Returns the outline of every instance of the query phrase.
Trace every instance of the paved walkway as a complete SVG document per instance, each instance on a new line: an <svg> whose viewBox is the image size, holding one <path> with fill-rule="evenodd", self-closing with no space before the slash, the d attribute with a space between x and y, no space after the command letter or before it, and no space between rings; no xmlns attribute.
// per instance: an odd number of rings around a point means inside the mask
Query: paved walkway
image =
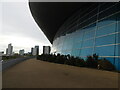
<svg viewBox="0 0 120 90"><path fill-rule="evenodd" d="M71 66L58 64L51 63L38 60L34 59L31 59L24 61L10 68L3 72L3 88L117 88L118 86L118 73L117 73L106 71L97 70L93 69L83 68Z"/></svg>

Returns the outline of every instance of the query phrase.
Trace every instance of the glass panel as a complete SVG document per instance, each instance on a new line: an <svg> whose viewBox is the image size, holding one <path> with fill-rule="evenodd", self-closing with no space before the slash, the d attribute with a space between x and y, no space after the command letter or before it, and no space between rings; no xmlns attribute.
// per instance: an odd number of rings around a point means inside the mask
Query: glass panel
<svg viewBox="0 0 120 90"><path fill-rule="evenodd" d="M114 56L114 45L110 46L97 47L95 49L95 53L96 53L100 56Z"/></svg>
<svg viewBox="0 0 120 90"><path fill-rule="evenodd" d="M93 8L96 10L93 11L92 10L94 9L92 8L90 9L84 13L84 15L87 14L85 17L81 18L81 15L79 21L80 22L76 22L78 21L77 17L81 14L75 14L78 16L72 16L77 18L73 18L69 19L66 23L66 27L65 25L62 26L60 32L59 30L58 36L60 36L62 37L57 38L53 43L53 51L57 51L56 50L60 53L65 54L71 54L78 57L81 52L81 56L85 56L92 55L93 53L93 48L85 48L88 47L92 47L94 43L94 39L93 39L95 35L96 23L95 23L91 25L90 24L96 21L97 16L92 16L95 15L97 12L97 8ZM120 3L112 8L109 7L116 3L106 3L103 5L101 5L100 10L101 11L105 10L107 7L111 9L109 9L105 11L100 13L98 19L104 19L97 23L98 29L96 33L96 36L106 35L112 33L114 33L116 28L116 20L119 21L117 24L117 30L120 32L120 13L116 14L112 15L112 14L116 12L116 11L120 11ZM115 34L114 34L106 36L97 38L96 39L96 44L97 46L111 44L115 44ZM99 53L102 57L102 55L106 56L110 56L114 55L115 51L114 48L115 50L114 46L106 46L102 47L97 47L95 48L95 52ZM120 55L119 52L120 48L119 47L120 45L116 45L116 56L119 55ZM116 43L120 43L120 34L116 34ZM71 30L69 34L64 34L68 31L66 30ZM78 27L77 27L74 25L78 25L76 23L82 24ZM79 30L73 33L77 28L79 29ZM84 48L80 49L82 45L83 47ZM69 26L71 27L67 28L65 28ZM66 35L65 36L61 36L62 33L62 35ZM88 11L90 12L89 15L88 13ZM109 16L110 14L113 16ZM89 24L89 26L87 26L88 24ZM90 11L92 11L91 13ZM81 27L81 31L80 29ZM83 22L84 21L86 22ZM71 23L68 23L69 22ZM85 29L82 29L83 28ZM80 51L81 50L83 51Z"/></svg>
<svg viewBox="0 0 120 90"><path fill-rule="evenodd" d="M95 30L91 30L93 31L86 32L84 35L84 36L83 40L93 38L95 35Z"/></svg>
<svg viewBox="0 0 120 90"><path fill-rule="evenodd" d="M67 43L66 40L63 44L63 45L62 49L65 50L67 49L66 45L67 47Z"/></svg>
<svg viewBox="0 0 120 90"><path fill-rule="evenodd" d="M115 58L115 65L117 70L120 70L120 58Z"/></svg>
<svg viewBox="0 0 120 90"><path fill-rule="evenodd" d="M82 41L83 35L84 35L84 31L82 30L78 30L80 31L76 31L76 35L75 40L76 42L81 41Z"/></svg>
<svg viewBox="0 0 120 90"><path fill-rule="evenodd" d="M64 50L72 49L72 45L73 45L73 39L72 36L70 34L67 34L65 40L63 40L61 43L63 43L62 48ZM59 46L60 44L58 45ZM63 42L64 42L64 43ZM59 48L59 47L58 47Z"/></svg>
<svg viewBox="0 0 120 90"><path fill-rule="evenodd" d="M97 24L98 27L103 26L109 24L117 22L116 21L116 15L115 15L108 17L99 21Z"/></svg>
<svg viewBox="0 0 120 90"><path fill-rule="evenodd" d="M73 56L77 56L75 57L79 56L80 49L75 49L74 51L73 49L71 55Z"/></svg>
<svg viewBox="0 0 120 90"><path fill-rule="evenodd" d="M117 33L116 36L116 43L120 43L120 33Z"/></svg>
<svg viewBox="0 0 120 90"><path fill-rule="evenodd" d="M86 25L85 26L89 25L96 22L97 18L97 16L96 14L93 18L92 15L89 19L84 22Z"/></svg>
<svg viewBox="0 0 120 90"><path fill-rule="evenodd" d="M98 36L105 35L110 33L114 33L116 28L116 24L110 24L112 25L108 25L103 27L99 27L97 31L96 32L96 36Z"/></svg>
<svg viewBox="0 0 120 90"><path fill-rule="evenodd" d="M93 54L92 51L93 53L93 48L83 48L85 49L81 49L81 53L80 56L88 56Z"/></svg>
<svg viewBox="0 0 120 90"><path fill-rule="evenodd" d="M115 54L116 56L120 56L120 45L116 45L116 50Z"/></svg>
<svg viewBox="0 0 120 90"><path fill-rule="evenodd" d="M119 18L118 26L118 30L116 31L120 32L120 20Z"/></svg>
<svg viewBox="0 0 120 90"><path fill-rule="evenodd" d="M79 48L80 49L82 45L82 41L80 42L74 43L73 48L74 49L78 49Z"/></svg>
<svg viewBox="0 0 120 90"><path fill-rule="evenodd" d="M88 31L93 30L97 29L96 28L96 23L95 23L93 24L92 24L86 27L88 30Z"/></svg>
<svg viewBox="0 0 120 90"><path fill-rule="evenodd" d="M66 50L68 51L63 51L62 54L66 55L70 54L71 56L71 51L70 51Z"/></svg>
<svg viewBox="0 0 120 90"><path fill-rule="evenodd" d="M83 41L83 43L82 47L92 47L94 43L94 39L89 39L91 40L87 40Z"/></svg>
<svg viewBox="0 0 120 90"><path fill-rule="evenodd" d="M110 44L114 44L115 42L115 34L111 34L113 35L110 35L102 37L96 38L96 46L105 45Z"/></svg>

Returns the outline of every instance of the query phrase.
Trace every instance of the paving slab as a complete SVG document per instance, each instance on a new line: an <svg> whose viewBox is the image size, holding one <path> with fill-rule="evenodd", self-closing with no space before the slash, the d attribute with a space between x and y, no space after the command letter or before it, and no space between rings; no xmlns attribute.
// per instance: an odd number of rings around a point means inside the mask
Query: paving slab
<svg viewBox="0 0 120 90"><path fill-rule="evenodd" d="M42 61L34 59L30 59L25 61L24 61L6 70L2 73L2 84L3 88L117 88L118 86L118 73L114 72L105 71L93 69L86 68L80 67L71 66L67 65L58 64Z"/></svg>

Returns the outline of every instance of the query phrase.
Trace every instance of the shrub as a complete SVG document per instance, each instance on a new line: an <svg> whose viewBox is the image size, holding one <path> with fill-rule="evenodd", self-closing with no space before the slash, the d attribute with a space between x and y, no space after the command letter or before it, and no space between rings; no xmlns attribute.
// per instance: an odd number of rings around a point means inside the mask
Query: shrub
<svg viewBox="0 0 120 90"><path fill-rule="evenodd" d="M93 56L87 56L86 65L87 67L96 68L97 68L98 63L98 59L97 61L96 58Z"/></svg>
<svg viewBox="0 0 120 90"><path fill-rule="evenodd" d="M100 69L112 71L113 70L115 70L115 66L109 61L104 58L104 59L98 61L98 63L100 67Z"/></svg>
<svg viewBox="0 0 120 90"><path fill-rule="evenodd" d="M114 65L107 60L105 59L100 60L98 59L98 55L94 54L91 56L87 56L87 58L85 62L84 59L81 58L68 55L64 55L56 54L58 55L52 54L43 54L36 57L38 58L36 59L40 60L52 62L62 64L73 65L71 66L85 67L85 66L88 67L93 68L97 68L98 66L99 69L110 70L115 70L115 69Z"/></svg>
<svg viewBox="0 0 120 90"><path fill-rule="evenodd" d="M84 67L86 64L84 60L78 57L74 58L76 59L75 65L80 67Z"/></svg>
<svg viewBox="0 0 120 90"><path fill-rule="evenodd" d="M55 62L60 64L64 64L65 60L64 55L57 54Z"/></svg>
<svg viewBox="0 0 120 90"><path fill-rule="evenodd" d="M23 57L19 55L14 55L12 56L2 56L2 59L5 60L13 59Z"/></svg>
<svg viewBox="0 0 120 90"><path fill-rule="evenodd" d="M67 56L65 55L61 55L61 59L59 63L62 64L64 64L67 59Z"/></svg>
<svg viewBox="0 0 120 90"><path fill-rule="evenodd" d="M74 65L75 61L74 63L74 57L72 56L68 56L68 59L63 63L69 65Z"/></svg>
<svg viewBox="0 0 120 90"><path fill-rule="evenodd" d="M93 58L94 60L98 60L99 56L97 54L93 54Z"/></svg>

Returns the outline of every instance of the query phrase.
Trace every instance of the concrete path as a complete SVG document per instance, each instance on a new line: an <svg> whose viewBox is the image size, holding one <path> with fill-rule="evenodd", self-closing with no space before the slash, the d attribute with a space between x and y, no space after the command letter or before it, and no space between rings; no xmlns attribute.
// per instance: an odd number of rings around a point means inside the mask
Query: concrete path
<svg viewBox="0 0 120 90"><path fill-rule="evenodd" d="M51 63L38 60L34 59L29 59L14 66L10 68L3 72L3 88L117 88L118 86L118 73L117 73L106 71L97 70L93 69L83 68L71 66L58 64Z"/></svg>

